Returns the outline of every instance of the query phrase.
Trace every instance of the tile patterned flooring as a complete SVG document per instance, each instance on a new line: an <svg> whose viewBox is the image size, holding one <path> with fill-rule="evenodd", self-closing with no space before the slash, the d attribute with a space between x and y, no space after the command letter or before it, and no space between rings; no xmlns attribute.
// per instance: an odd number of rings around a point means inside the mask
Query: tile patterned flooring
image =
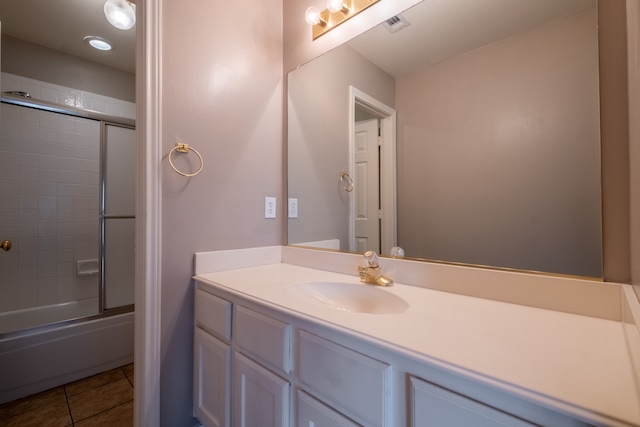
<svg viewBox="0 0 640 427"><path fill-rule="evenodd" d="M15 401L0 405L0 426L7 427L17 426L26 427L32 426L69 427L99 427L103 426L116 427L133 426L133 395L134 373L133 364L124 366L52 389Z"/></svg>

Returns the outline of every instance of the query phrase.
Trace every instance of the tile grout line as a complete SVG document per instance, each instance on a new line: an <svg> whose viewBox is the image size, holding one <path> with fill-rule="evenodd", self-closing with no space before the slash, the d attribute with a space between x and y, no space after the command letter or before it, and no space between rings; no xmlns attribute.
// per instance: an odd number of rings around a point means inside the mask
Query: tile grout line
<svg viewBox="0 0 640 427"><path fill-rule="evenodd" d="M65 395L65 400L69 414L69 415L71 422L71 427L73 427L76 425L75 424L72 413L70 407L69 401L69 397L67 393L67 388L65 384L63 387L63 388Z"/></svg>
<svg viewBox="0 0 640 427"><path fill-rule="evenodd" d="M129 403L133 401L134 400L131 400L124 402L115 406L111 408L105 409L92 415L87 417L80 420L78 420L78 422L87 420L92 418L109 411ZM75 421L73 425L75 426Z"/></svg>

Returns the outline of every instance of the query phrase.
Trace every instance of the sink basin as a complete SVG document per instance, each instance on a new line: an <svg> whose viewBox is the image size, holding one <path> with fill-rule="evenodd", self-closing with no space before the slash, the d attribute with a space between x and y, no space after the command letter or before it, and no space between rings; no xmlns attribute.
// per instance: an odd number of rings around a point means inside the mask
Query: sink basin
<svg viewBox="0 0 640 427"><path fill-rule="evenodd" d="M409 306L407 302L403 299L382 288L372 285L356 283L338 282L303 282L294 285L308 298L314 302L337 310L359 313L380 314L396 314L404 312Z"/></svg>

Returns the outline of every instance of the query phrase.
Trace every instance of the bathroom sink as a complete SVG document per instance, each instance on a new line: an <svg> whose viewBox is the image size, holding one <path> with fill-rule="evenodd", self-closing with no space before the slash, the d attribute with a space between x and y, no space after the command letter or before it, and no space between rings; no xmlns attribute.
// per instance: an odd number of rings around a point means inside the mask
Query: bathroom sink
<svg viewBox="0 0 640 427"><path fill-rule="evenodd" d="M297 288L308 298L314 302L328 307L333 309L350 312L376 314L396 314L404 312L409 306L405 300L380 287L373 285L356 283L338 282L304 282L293 285Z"/></svg>

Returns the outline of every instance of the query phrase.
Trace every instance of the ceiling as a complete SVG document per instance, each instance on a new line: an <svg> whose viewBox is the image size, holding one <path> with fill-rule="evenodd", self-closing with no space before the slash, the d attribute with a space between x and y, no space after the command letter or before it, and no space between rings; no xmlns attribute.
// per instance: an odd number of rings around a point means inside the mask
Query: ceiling
<svg viewBox="0 0 640 427"><path fill-rule="evenodd" d="M109 24L104 15L103 8L105 0L0 0L0 18L2 33L16 38L131 73L135 72L135 27L125 31L117 29ZM114 46L110 52L99 51L88 46L83 40L85 36L99 36L109 41Z"/></svg>
<svg viewBox="0 0 640 427"><path fill-rule="evenodd" d="M391 35L381 24L348 44L381 68L395 76L409 73L426 65L435 63L510 36L527 31L549 22L595 6L597 0L456 0L425 0L402 14L412 25ZM0 18L3 34L129 72L135 73L135 27L125 31L116 29L107 22L103 12L104 0L0 0ZM115 49L107 52L97 51L84 43L83 38L88 35L99 36L111 42Z"/></svg>
<svg viewBox="0 0 640 427"><path fill-rule="evenodd" d="M353 48L379 67L395 77L410 74L427 66L506 38L518 34L523 33L561 18L595 7L597 0L424 0L401 14L409 21L411 25L394 33L390 33L383 25L379 25L348 43Z"/></svg>

